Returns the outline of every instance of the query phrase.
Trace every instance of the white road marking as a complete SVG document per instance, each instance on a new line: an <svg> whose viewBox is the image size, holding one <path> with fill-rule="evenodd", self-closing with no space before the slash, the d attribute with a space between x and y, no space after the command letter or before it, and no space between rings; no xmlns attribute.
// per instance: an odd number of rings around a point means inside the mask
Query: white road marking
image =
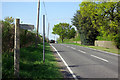
<svg viewBox="0 0 120 80"><path fill-rule="evenodd" d="M70 48L74 49L76 48L72 47Z"/></svg>
<svg viewBox="0 0 120 80"><path fill-rule="evenodd" d="M72 75L75 80L78 80L76 76L73 72L65 61L59 53L54 46L51 45L53 44L50 44L52 47L57 53L61 59L64 63L67 68Z"/></svg>
<svg viewBox="0 0 120 80"><path fill-rule="evenodd" d="M94 49L92 50L96 50L98 49Z"/></svg>
<svg viewBox="0 0 120 80"><path fill-rule="evenodd" d="M69 47L71 46L67 46L65 47Z"/></svg>
<svg viewBox="0 0 120 80"><path fill-rule="evenodd" d="M77 50L83 53L87 53L81 50Z"/></svg>
<svg viewBox="0 0 120 80"><path fill-rule="evenodd" d="M110 62L108 60L98 57L94 55L91 55L91 56L104 61L106 62Z"/></svg>

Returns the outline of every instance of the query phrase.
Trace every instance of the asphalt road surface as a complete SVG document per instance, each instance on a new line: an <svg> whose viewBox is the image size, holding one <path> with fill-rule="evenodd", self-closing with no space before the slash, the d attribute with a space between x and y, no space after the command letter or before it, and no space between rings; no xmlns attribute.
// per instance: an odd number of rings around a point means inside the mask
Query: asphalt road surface
<svg viewBox="0 0 120 80"><path fill-rule="evenodd" d="M51 44L56 50L64 60L68 66L67 66L70 70L74 77L79 78L118 78L118 57L119 56L115 55L108 53L103 52L92 49L87 48L74 45L68 44Z"/></svg>

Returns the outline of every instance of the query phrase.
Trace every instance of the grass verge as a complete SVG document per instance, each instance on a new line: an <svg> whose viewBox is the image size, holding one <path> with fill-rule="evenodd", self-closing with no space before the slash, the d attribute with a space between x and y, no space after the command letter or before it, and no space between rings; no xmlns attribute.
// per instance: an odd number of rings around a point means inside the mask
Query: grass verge
<svg viewBox="0 0 120 80"><path fill-rule="evenodd" d="M46 53L45 56L45 62L43 65L42 56L43 55L42 52L43 50L42 49L43 47L41 43L40 45L39 43L38 48L36 48L33 46L28 47L24 48L23 47L20 51L20 70L19 75L20 73L20 78L31 78L35 80L37 79L50 78L63 78L63 77L60 71L59 70L59 66L58 68L57 63L51 50L50 51L50 47L48 43L44 44L46 45L45 52ZM13 72L14 74L13 60L14 62L13 57L13 53L3 53L2 58L2 63L3 61L2 68L2 76L3 80L5 78L14 78Z"/></svg>
<svg viewBox="0 0 120 80"><path fill-rule="evenodd" d="M120 54L120 49L118 52L118 49L114 49L101 47L97 46L88 46L82 45L78 43L64 43L67 44L71 44L81 46L85 47L92 48L100 50L109 52L113 53Z"/></svg>

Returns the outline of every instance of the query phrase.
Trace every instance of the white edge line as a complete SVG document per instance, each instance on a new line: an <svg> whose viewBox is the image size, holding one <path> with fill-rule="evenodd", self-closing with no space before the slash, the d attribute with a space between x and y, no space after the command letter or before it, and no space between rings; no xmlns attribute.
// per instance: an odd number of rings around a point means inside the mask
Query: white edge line
<svg viewBox="0 0 120 80"><path fill-rule="evenodd" d="M54 46L51 45L53 44L50 44L52 47L57 53L61 59L64 63L67 68L72 75L74 79L78 80L74 73L73 72L65 61L59 53Z"/></svg>
<svg viewBox="0 0 120 80"><path fill-rule="evenodd" d="M108 60L98 57L94 55L90 55L93 57L97 58L106 62L110 62Z"/></svg>
<svg viewBox="0 0 120 80"><path fill-rule="evenodd" d="M77 50L83 53L87 53L86 52L79 50Z"/></svg>

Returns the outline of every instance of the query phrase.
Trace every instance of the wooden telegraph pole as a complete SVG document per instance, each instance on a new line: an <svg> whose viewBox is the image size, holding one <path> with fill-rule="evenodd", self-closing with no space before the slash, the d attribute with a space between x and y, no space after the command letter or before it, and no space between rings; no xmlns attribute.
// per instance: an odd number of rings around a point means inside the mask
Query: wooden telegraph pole
<svg viewBox="0 0 120 80"><path fill-rule="evenodd" d="M38 37L39 25L39 18L40 6L40 0L38 0L38 6L37 19L37 31L36 38L35 47L37 48L38 41Z"/></svg>
<svg viewBox="0 0 120 80"><path fill-rule="evenodd" d="M43 15L43 64L45 61L45 15Z"/></svg>
<svg viewBox="0 0 120 80"><path fill-rule="evenodd" d="M15 19L15 33L14 46L14 74L16 78L19 78L19 63L20 49L20 38L19 33L20 23L20 19Z"/></svg>
<svg viewBox="0 0 120 80"><path fill-rule="evenodd" d="M2 23L0 23L0 79L2 79Z"/></svg>

